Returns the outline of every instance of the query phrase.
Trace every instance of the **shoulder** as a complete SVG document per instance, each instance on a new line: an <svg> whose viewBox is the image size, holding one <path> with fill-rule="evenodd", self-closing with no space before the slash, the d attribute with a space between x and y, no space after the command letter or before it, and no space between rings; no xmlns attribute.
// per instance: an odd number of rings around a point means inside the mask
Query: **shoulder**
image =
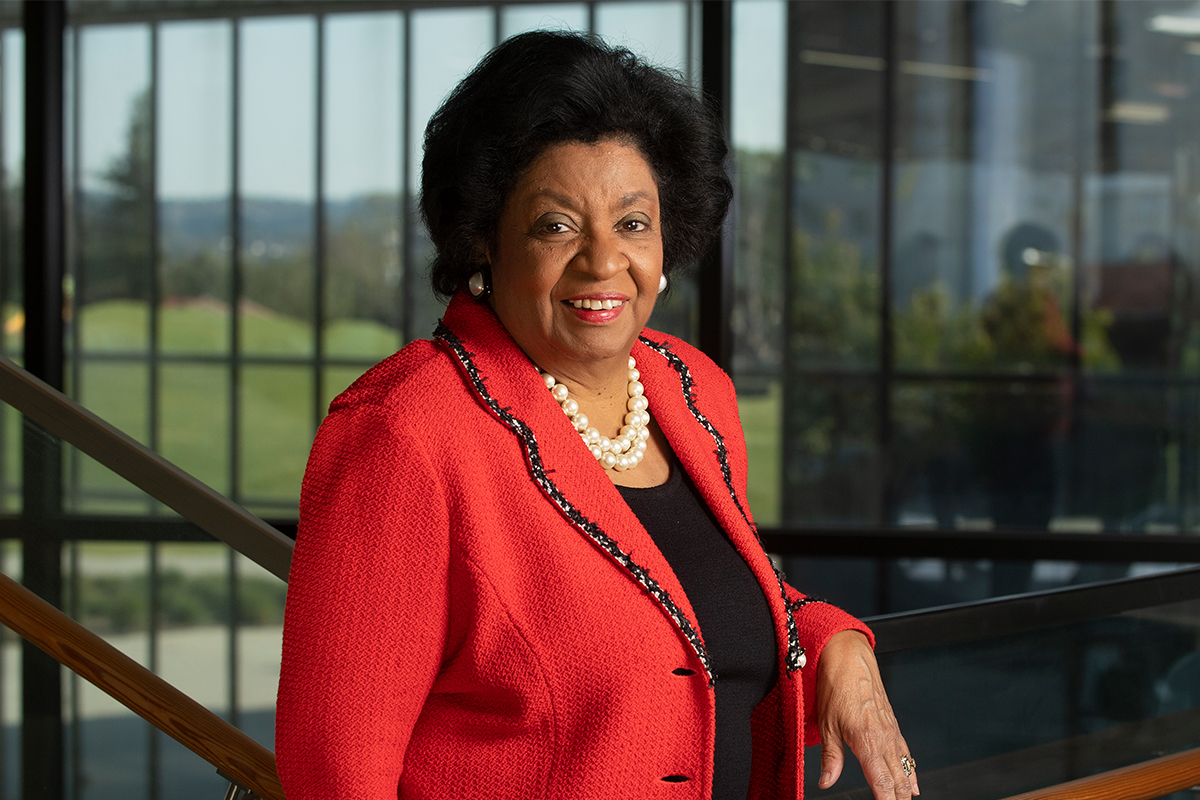
<svg viewBox="0 0 1200 800"><path fill-rule="evenodd" d="M389 415L417 408L436 408L444 405L449 397L454 395L453 387L462 385L461 375L443 348L428 340L417 340L370 368L349 387L334 399L329 408L330 415L355 411L380 411Z"/></svg>
<svg viewBox="0 0 1200 800"><path fill-rule="evenodd" d="M736 396L731 379L715 362L699 349L678 337L645 327L639 339L640 344L664 357L681 379L692 384L691 391L719 397L721 401L736 401Z"/></svg>

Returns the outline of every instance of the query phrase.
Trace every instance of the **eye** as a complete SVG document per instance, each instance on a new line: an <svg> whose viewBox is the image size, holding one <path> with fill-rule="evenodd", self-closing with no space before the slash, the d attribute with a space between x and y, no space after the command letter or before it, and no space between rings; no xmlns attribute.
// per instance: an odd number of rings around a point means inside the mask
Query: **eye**
<svg viewBox="0 0 1200 800"><path fill-rule="evenodd" d="M627 232L641 232L648 231L650 226L647 221L637 218L623 220L620 224L620 228Z"/></svg>
<svg viewBox="0 0 1200 800"><path fill-rule="evenodd" d="M544 232L552 234L564 233L569 230L566 224L560 221L551 221L544 224L543 229Z"/></svg>

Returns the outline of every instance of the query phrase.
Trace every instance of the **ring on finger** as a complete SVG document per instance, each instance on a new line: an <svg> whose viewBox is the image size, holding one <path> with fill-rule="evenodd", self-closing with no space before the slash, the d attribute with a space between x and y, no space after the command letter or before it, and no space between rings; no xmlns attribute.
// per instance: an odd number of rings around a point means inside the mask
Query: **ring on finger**
<svg viewBox="0 0 1200 800"><path fill-rule="evenodd" d="M907 755L905 755L900 758L900 763L902 770L906 776L911 776L916 768L916 761Z"/></svg>

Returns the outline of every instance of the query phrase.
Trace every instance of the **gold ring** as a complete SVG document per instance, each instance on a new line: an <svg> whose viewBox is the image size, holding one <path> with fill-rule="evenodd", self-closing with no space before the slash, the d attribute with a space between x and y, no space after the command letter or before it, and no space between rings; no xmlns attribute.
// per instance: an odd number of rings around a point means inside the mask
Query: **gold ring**
<svg viewBox="0 0 1200 800"><path fill-rule="evenodd" d="M916 764L915 760L906 755L900 759L901 768L906 776L911 776L916 768Z"/></svg>

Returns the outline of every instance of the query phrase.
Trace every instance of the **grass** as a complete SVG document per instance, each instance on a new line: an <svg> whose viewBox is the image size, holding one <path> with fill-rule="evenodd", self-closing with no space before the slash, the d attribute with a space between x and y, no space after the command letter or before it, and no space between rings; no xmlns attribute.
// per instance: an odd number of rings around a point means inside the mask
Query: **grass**
<svg viewBox="0 0 1200 800"><path fill-rule="evenodd" d="M765 394L740 396L738 406L746 442L749 465L748 498L755 521L760 527L778 526L780 518L781 419L782 389L778 382L773 382Z"/></svg>
<svg viewBox="0 0 1200 800"><path fill-rule="evenodd" d="M266 516L289 516L294 510L317 416L312 371L308 366L245 365L240 374L239 491L250 509ZM230 371L225 364L163 362L158 375L158 450L167 458L222 493L230 494ZM82 366L77 394L85 406L144 443L150 442L150 376L147 364L124 361L86 361ZM760 526L776 525L779 519L780 387L773 384L765 394L744 397L738 402L750 459L750 506ZM213 300L163 306L159 314L161 352L178 355L226 355L231 334L227 307ZM85 353L147 352L150 316L144 304L131 301L110 301L87 306L78 319ZM241 315L243 352L259 355L311 357L313 334L309 324L251 307ZM339 320L326 325L324 342L328 356L376 361L392 353L401 344L398 331L370 320ZM79 483L91 497L80 510L144 513L149 505L140 492L90 459L80 458ZM326 367L319 412L363 371L357 367Z"/></svg>

